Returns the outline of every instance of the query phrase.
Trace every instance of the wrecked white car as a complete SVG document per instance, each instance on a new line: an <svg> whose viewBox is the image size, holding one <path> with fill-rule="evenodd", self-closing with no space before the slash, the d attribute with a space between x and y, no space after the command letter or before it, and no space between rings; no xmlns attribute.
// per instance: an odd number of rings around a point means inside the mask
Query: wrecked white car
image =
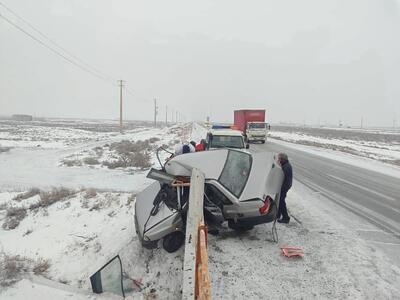
<svg viewBox="0 0 400 300"><path fill-rule="evenodd" d="M256 225L275 221L283 175L281 168L277 165L273 153L263 153L251 154L240 150L226 149L221 150L197 152L177 156L168 161L161 170L152 169L147 176L156 181L138 195L136 199L134 220L137 234L144 247L155 247L159 240L163 240L163 246L167 252L173 252L180 248L184 241L185 226L189 195L191 170L195 167L205 173L204 216L209 229L218 230L218 226L227 220L229 228L241 231L250 230Z"/></svg>

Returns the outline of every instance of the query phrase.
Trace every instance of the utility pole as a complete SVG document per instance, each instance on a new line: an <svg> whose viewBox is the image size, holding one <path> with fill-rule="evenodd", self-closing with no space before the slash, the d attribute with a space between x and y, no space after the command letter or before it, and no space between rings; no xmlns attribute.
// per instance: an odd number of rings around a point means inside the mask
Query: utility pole
<svg viewBox="0 0 400 300"><path fill-rule="evenodd" d="M178 123L178 113L180 112L176 111L176 115L175 122Z"/></svg>
<svg viewBox="0 0 400 300"><path fill-rule="evenodd" d="M157 127L157 116L158 110L157 103L157 99L154 99L154 126Z"/></svg>
<svg viewBox="0 0 400 300"><path fill-rule="evenodd" d="M120 131L122 134L123 130L123 116L122 118L123 114L122 99L122 93L123 83L124 81L122 80L117 81L119 82L120 92L120 125L119 123L120 127Z"/></svg>
<svg viewBox="0 0 400 300"><path fill-rule="evenodd" d="M171 111L171 122L174 123L174 113L172 108Z"/></svg>
<svg viewBox="0 0 400 300"><path fill-rule="evenodd" d="M362 130L363 126L363 115L361 118L361 126L360 126Z"/></svg>
<svg viewBox="0 0 400 300"><path fill-rule="evenodd" d="M165 122L167 128L168 125L168 107L166 104L165 110L166 108L165 115Z"/></svg>

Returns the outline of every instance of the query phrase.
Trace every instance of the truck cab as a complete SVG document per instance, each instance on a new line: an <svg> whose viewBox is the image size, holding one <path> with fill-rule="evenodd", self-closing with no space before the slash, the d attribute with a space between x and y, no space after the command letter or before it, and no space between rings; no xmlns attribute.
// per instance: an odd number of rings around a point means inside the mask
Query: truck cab
<svg viewBox="0 0 400 300"><path fill-rule="evenodd" d="M206 140L207 144L207 148L208 150L224 148L244 149L248 149L249 147L241 131L229 129L213 129L208 132Z"/></svg>
<svg viewBox="0 0 400 300"><path fill-rule="evenodd" d="M264 144L267 138L267 134L270 127L271 126L267 123L263 122L248 122L246 128L246 134L247 140L248 142L259 141Z"/></svg>

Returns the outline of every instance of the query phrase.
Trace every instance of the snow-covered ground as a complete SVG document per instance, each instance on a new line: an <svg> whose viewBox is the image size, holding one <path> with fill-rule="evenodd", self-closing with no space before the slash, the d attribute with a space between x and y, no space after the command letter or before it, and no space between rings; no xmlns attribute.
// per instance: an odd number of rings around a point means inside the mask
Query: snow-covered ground
<svg viewBox="0 0 400 300"><path fill-rule="evenodd" d="M172 150L175 144L189 139L191 125L175 126L167 128L151 128L144 126L134 126L123 133L102 130L101 123L96 123L94 128L89 131L64 124L60 128L58 121L51 127L51 121L47 121L42 124L38 121L31 125L27 124L13 126L7 123L0 123L1 141L2 147L13 147L0 153L0 226L0 261L2 268L0 275L1 282L7 285L7 277L11 276L11 281L31 275L32 271L42 261L46 261L48 267L40 273L60 285L65 284L90 292L89 277L109 259L119 253L127 252L124 248L132 249L124 260L127 273L134 278L140 279L135 272L140 268L140 263L134 261L133 268L129 268L129 260L141 256L143 275L156 262L143 259L151 255L140 247L136 240L133 219L134 195L148 185L150 181L146 177L147 171L151 165L157 167L158 163L155 154L155 149L162 145ZM110 149L110 145L121 143L128 140L131 146L140 141L147 141L145 151L149 157L149 164L145 167L125 167L109 168L102 164L94 165L85 163L85 158L101 153L97 158L101 163L115 161L119 153ZM54 284L45 285L23 280L9 288L1 287L0 299L21 298L46 299L51 293L61 298L70 298L71 293L78 298L94 297L90 293L86 296L74 291L52 291ZM153 286L146 280L147 286L135 295L140 298L154 293ZM79 165L67 166L64 162L71 157L83 163ZM151 272L150 277L157 278L157 272ZM163 152L160 160L164 160L168 154ZM179 264L179 260L171 260L172 265Z"/></svg>
<svg viewBox="0 0 400 300"><path fill-rule="evenodd" d="M206 132L201 126L194 123L190 138L189 126L158 129L144 128L133 128L122 136L118 134L90 133L100 139L73 143L54 149L43 147L17 147L0 154L0 222L13 225L12 218L21 218L15 229L0 229L0 260L7 254L9 261L13 255L20 255L18 262L24 265L26 278L8 287L0 287L0 299L113 299L112 295L94 295L90 293L89 276L110 259L119 253L127 276L142 283L139 287L133 284L128 299L178 299L181 295L183 248L175 253L169 254L160 247L153 250L142 249L135 234L133 218L135 194L149 183L145 171L135 168L123 168L111 169L98 165L65 166L61 161L71 155L80 160L95 155L94 147L102 147L105 154L109 149L104 145L126 140L144 140L156 137L155 145L166 144L173 148L173 142L193 140L199 142ZM293 219L289 225L278 224L279 243L271 243L270 224L258 226L253 230L239 235L226 227L216 236L209 235L209 265L214 299L284 299L288 298L303 299L317 298L322 299L352 298L359 299L396 299L400 293L400 270L389 261L373 244L366 241L365 236L376 233L376 229L332 203L323 200L320 195L295 182L293 189L289 192L287 202ZM305 255L303 259L286 258L281 255L279 247L285 245L303 247ZM47 261L48 268L39 269L38 273L47 277L50 281L27 276L43 260ZM33 187L42 188L41 194L34 190L29 195L20 195ZM155 163L154 152L150 152L151 162ZM10 207L14 207L14 212L7 216ZM60 186L69 188L60 192ZM13 265L8 264L8 269L14 270ZM99 160L107 160L103 154Z"/></svg>
<svg viewBox="0 0 400 300"><path fill-rule="evenodd" d="M279 243L275 244L271 240L271 225L262 225L247 233L238 236L227 230L218 236L209 236L210 270L212 281L214 299L373 299L396 299L400 293L400 270L392 264L382 252L376 250L374 243L365 241L363 237L367 234L377 234L376 229L356 217L350 217L347 211L323 199L296 181L288 195L287 202L292 218L290 225L278 224ZM287 258L281 255L280 246L296 246L302 248L305 255L301 258Z"/></svg>

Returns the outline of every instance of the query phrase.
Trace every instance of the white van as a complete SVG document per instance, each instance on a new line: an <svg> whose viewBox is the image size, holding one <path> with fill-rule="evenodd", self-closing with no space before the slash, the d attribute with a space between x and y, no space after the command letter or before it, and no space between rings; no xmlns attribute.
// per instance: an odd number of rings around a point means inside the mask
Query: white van
<svg viewBox="0 0 400 300"><path fill-rule="evenodd" d="M207 144L207 150L224 148L243 149L248 149L249 145L246 142L244 137L241 132L241 131L229 129L213 129L208 132L206 140Z"/></svg>

